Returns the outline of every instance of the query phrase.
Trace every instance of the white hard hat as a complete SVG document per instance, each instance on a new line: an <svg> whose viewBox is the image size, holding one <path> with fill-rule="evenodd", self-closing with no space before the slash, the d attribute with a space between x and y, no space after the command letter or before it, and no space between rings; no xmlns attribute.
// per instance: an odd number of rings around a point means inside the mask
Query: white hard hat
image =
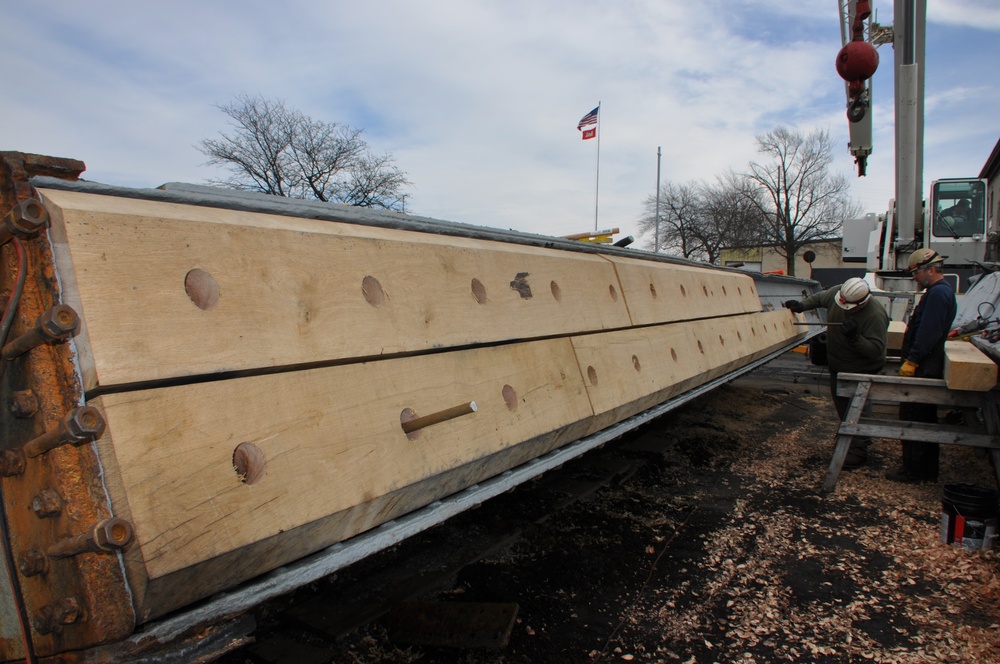
<svg viewBox="0 0 1000 664"><path fill-rule="evenodd" d="M871 298L869 286L863 279L857 277L846 280L836 295L835 300L838 306L845 310L850 310L868 301Z"/></svg>

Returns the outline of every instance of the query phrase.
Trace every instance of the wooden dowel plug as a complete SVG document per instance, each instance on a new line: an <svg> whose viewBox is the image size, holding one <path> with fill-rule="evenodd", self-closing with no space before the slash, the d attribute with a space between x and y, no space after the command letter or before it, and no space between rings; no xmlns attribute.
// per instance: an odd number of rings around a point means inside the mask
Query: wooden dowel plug
<svg viewBox="0 0 1000 664"><path fill-rule="evenodd" d="M409 434L431 425L436 424L468 414L477 412L478 408L476 402L473 401L410 420L402 423L402 428L405 434Z"/></svg>

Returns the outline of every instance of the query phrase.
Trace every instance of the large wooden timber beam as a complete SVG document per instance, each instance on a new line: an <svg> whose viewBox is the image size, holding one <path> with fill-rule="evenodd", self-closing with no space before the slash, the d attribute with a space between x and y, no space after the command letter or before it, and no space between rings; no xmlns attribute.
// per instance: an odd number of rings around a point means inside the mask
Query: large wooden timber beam
<svg viewBox="0 0 1000 664"><path fill-rule="evenodd" d="M13 415L2 420L9 475L2 480L15 585L6 597L23 601L33 652L54 654L120 640L148 621L377 526L616 423L775 352L806 334L789 311L762 305L753 277L737 271L526 243L179 202L66 190L52 184L36 190L25 184L34 163L48 175L72 172L71 166L18 157L7 165L7 197L36 196L50 217L50 227L32 239L4 244L2 286L11 290L20 270L18 244L27 249L27 282L10 337L23 339L44 313L66 322L71 339L7 349L0 394ZM0 655L24 656L16 631L0 619Z"/></svg>

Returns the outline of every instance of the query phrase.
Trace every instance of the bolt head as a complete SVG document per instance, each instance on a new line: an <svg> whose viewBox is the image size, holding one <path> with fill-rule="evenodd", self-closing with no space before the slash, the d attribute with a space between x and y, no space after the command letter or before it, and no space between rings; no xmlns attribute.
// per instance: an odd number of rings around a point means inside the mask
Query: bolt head
<svg viewBox="0 0 1000 664"><path fill-rule="evenodd" d="M37 324L49 338L61 339L69 336L76 332L79 327L79 316L72 308L66 305L57 305L44 312L39 318Z"/></svg>
<svg viewBox="0 0 1000 664"><path fill-rule="evenodd" d="M47 224L49 220L49 216L47 211L41 203L36 199L29 199L19 203L12 209L10 213L14 228L19 235L30 235L36 233Z"/></svg>
<svg viewBox="0 0 1000 664"><path fill-rule="evenodd" d="M26 459L24 453L20 450L0 450L0 477L9 477L19 475L24 472Z"/></svg>
<svg viewBox="0 0 1000 664"><path fill-rule="evenodd" d="M101 437L106 427L105 421L99 410L91 406L84 406L76 408L68 414L64 420L68 431L74 442L81 442L87 440L94 440Z"/></svg>
<svg viewBox="0 0 1000 664"><path fill-rule="evenodd" d="M30 577L45 573L48 569L48 559L46 555L38 549L30 548L21 554L18 563L18 570L26 577Z"/></svg>
<svg viewBox="0 0 1000 664"><path fill-rule="evenodd" d="M32 416L38 411L38 400L35 394L30 390L19 391L13 392L8 399L8 406L12 415L17 418L27 418Z"/></svg>
<svg viewBox="0 0 1000 664"><path fill-rule="evenodd" d="M47 488L42 490L31 500L31 508L35 513L38 518L48 518L58 515L61 511L63 502L58 493L54 489Z"/></svg>
<svg viewBox="0 0 1000 664"><path fill-rule="evenodd" d="M104 550L120 549L130 542L133 536L133 530L131 525L127 520L116 517L105 520L97 524L94 529L94 541L98 547Z"/></svg>

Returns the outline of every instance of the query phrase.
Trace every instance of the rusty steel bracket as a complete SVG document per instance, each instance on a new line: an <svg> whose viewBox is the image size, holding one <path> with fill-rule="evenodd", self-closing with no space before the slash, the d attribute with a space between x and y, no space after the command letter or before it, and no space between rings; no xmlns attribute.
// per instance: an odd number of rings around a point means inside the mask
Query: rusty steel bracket
<svg viewBox="0 0 1000 664"><path fill-rule="evenodd" d="M58 343L81 325L80 317L64 304L49 231L43 222L58 223L43 190L36 191L29 180L35 175L77 180L85 167L81 161L15 152L0 152L0 238L18 238L27 268L23 289L13 316L7 344L0 350L4 367L0 377L0 402L8 411L0 420L0 493L8 532L5 563L14 576L10 583L0 580L0 608L21 621L0 615L6 635L17 634L19 621L28 628L26 637L0 638L0 661L25 658L25 647L34 657L43 658L119 640L134 632L136 619L118 543L132 539L132 526L115 521L104 483L105 474L96 442L106 428L100 411L85 401L74 344ZM0 289L12 292L19 275L19 251L14 242L0 243ZM66 554L75 548L85 555Z"/></svg>

